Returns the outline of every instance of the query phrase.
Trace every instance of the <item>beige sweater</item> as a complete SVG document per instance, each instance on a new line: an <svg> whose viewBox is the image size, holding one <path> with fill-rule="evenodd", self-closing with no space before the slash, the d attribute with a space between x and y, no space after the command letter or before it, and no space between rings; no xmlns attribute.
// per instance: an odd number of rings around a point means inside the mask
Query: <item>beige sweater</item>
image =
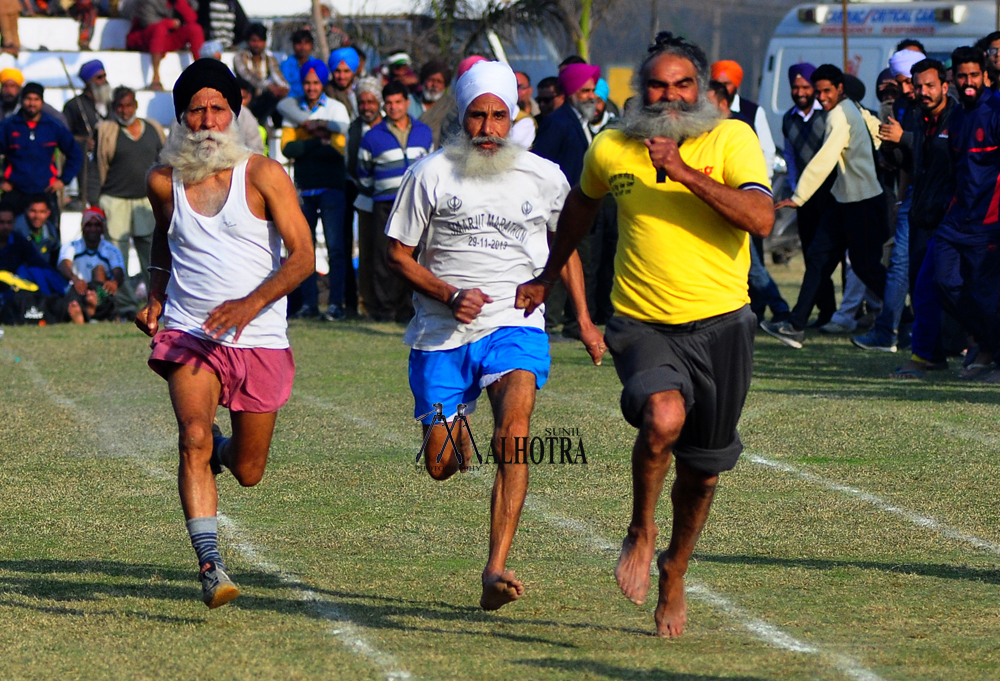
<svg viewBox="0 0 1000 681"><path fill-rule="evenodd" d="M853 203L878 196L883 190L877 178L874 155L872 151L873 141L879 142L878 138L873 136L871 125L855 102L845 99L827 114L824 140L823 144L800 175L795 194L790 199L800 207L819 189L836 167L838 173L831 192L838 203ZM877 132L877 118L872 121Z"/></svg>

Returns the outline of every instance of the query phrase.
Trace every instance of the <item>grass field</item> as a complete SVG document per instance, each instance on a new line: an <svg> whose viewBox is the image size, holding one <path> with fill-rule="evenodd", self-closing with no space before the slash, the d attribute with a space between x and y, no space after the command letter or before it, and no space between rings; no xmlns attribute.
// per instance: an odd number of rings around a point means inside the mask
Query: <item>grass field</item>
<svg viewBox="0 0 1000 681"><path fill-rule="evenodd" d="M962 382L951 373L920 383L897 383L883 377L905 357L860 354L843 339L812 338L799 353L759 337L755 376L741 428L747 451L736 470L725 475L689 575L690 621L684 638L669 642L652 636L654 598L638 609L619 595L611 575L630 506L629 452L634 433L618 413L619 384L610 361L593 368L577 344L555 343L551 380L539 396L532 429L580 428L588 464L533 466L529 498L509 564L526 583L524 599L493 614L478 610L479 575L485 560L491 469L437 484L413 468L420 435L413 421L400 328L388 325L296 323L290 331L299 371L292 399L281 413L266 477L257 488L241 489L231 477L220 477L224 556L245 595L212 613L203 606L175 488L176 430L163 381L145 367L149 343L129 325L8 329L0 349L0 677L7 679L672 679L1000 679L1000 460L1000 396L993 387ZM472 416L475 438L484 445L491 428L487 408ZM669 504L661 502L661 528L669 528Z"/></svg>

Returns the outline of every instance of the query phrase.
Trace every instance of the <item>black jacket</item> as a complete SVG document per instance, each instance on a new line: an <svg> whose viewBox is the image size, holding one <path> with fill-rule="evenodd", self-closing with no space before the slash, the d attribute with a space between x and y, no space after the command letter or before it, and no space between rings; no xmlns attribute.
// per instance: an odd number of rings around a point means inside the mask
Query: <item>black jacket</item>
<svg viewBox="0 0 1000 681"><path fill-rule="evenodd" d="M584 156L589 146L587 138L577 113L568 99L564 104L541 122L532 148L532 152L559 165L571 186L578 184L583 168Z"/></svg>
<svg viewBox="0 0 1000 681"><path fill-rule="evenodd" d="M911 229L935 230L942 220L954 193L955 175L949 148L949 132L955 111L962 107L952 98L948 96L946 106L941 115L936 129L927 136L927 125L922 116L918 116L918 128L913 141L913 173L910 179L913 193L909 219Z"/></svg>

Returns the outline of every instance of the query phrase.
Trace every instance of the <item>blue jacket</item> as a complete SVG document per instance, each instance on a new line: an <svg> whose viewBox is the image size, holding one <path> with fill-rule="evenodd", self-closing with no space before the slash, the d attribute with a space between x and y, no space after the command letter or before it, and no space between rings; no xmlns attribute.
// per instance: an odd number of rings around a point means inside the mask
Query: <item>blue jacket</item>
<svg viewBox="0 0 1000 681"><path fill-rule="evenodd" d="M949 144L955 179L954 192L947 212L937 232L943 238L956 243L973 244L989 241L991 233L1000 230L1000 124L1000 96L986 88L973 109L957 108L951 121L949 133Z"/></svg>
<svg viewBox="0 0 1000 681"><path fill-rule="evenodd" d="M559 165L571 187L577 184L582 173L584 157L589 145L579 117L568 100L561 107L542 120L532 147L534 153Z"/></svg>
<svg viewBox="0 0 1000 681"><path fill-rule="evenodd" d="M40 120L31 127L20 112L0 121L0 153L5 157L3 178L19 190L29 195L43 193L57 178L67 185L79 174L83 158L81 149L68 129L53 117L43 111ZM65 156L62 175L58 174L54 161L54 154L57 147Z"/></svg>
<svg viewBox="0 0 1000 681"><path fill-rule="evenodd" d="M360 193L373 197L374 201L394 201L403 177L408 168L421 158L429 154L433 146L433 137L431 129L425 124L411 118L411 127L407 140L407 148L403 150L395 136L388 128L388 119L385 118L364 135L359 148L357 170Z"/></svg>

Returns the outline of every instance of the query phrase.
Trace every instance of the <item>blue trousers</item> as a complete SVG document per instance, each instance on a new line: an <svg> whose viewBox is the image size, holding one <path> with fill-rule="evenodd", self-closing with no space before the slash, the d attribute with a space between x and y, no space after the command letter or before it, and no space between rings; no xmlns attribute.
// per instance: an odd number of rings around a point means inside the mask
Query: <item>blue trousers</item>
<svg viewBox="0 0 1000 681"><path fill-rule="evenodd" d="M789 317L789 306L780 293L777 286L769 274L764 264L762 254L762 239L751 237L750 249L751 255L751 262L748 279L749 291L751 302L751 309L757 316L759 320L763 319L765 308L771 308L773 321L783 321Z"/></svg>
<svg viewBox="0 0 1000 681"><path fill-rule="evenodd" d="M1000 319L997 308L1000 297L1000 233L992 233L986 243L972 245L955 243L937 234L934 239L934 280L942 308L953 316L972 335L983 350L994 353L1000 350Z"/></svg>
<svg viewBox="0 0 1000 681"><path fill-rule="evenodd" d="M910 285L909 278L909 213L912 196L912 188L909 188L897 212L893 249L887 274L882 309L875 322L874 329L880 341L891 343L895 342Z"/></svg>
<svg viewBox="0 0 1000 681"><path fill-rule="evenodd" d="M327 189L322 194L301 196L300 205L309 225L315 245L315 231L320 217L322 219L329 264L329 305L343 306L346 276L344 227L345 205L345 192L339 189ZM302 283L303 305L318 310L317 275L314 273Z"/></svg>

